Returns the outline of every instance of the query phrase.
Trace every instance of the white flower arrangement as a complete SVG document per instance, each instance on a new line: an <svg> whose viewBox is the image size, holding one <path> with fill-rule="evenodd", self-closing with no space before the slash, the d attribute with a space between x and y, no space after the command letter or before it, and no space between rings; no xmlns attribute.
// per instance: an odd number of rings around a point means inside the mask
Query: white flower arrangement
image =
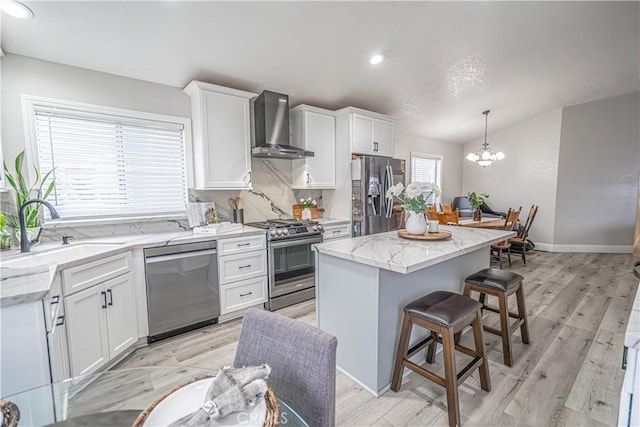
<svg viewBox="0 0 640 427"><path fill-rule="evenodd" d="M310 197L306 198L308 199L301 198L300 201L304 208L311 208L317 205L317 202Z"/></svg>
<svg viewBox="0 0 640 427"><path fill-rule="evenodd" d="M402 208L406 211L412 211L418 213L423 213L427 206L426 200L434 193L437 197L440 193L440 188L435 184L430 184L431 191L425 198L423 191L423 187L417 183L411 183L405 188L402 183L399 183L389 188L386 194L386 198L391 200L395 198L399 199L402 203Z"/></svg>

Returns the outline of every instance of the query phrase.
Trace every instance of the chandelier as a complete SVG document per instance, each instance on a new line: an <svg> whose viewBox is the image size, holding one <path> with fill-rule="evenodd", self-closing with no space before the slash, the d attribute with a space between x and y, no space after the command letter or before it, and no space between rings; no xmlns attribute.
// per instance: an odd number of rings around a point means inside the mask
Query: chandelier
<svg viewBox="0 0 640 427"><path fill-rule="evenodd" d="M479 165L483 167L489 166L495 161L504 159L505 155L500 151L495 151L489 148L489 145L487 141L487 135L488 115L491 110L486 110L481 114L485 115L485 126L484 143L482 144L480 149L475 152L470 152L466 157L466 159Z"/></svg>

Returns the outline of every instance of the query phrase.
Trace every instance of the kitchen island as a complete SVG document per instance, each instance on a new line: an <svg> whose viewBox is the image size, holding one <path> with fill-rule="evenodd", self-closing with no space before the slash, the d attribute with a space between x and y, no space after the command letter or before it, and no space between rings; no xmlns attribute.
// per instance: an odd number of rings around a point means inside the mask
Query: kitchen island
<svg viewBox="0 0 640 427"><path fill-rule="evenodd" d="M401 324L403 307L408 303L432 291L440 290L462 292L464 278L472 273L489 266L491 244L515 236L514 232L509 231L447 226L441 226L442 230L451 231L451 239L440 241L425 241L409 240L399 237L396 231L324 243L316 245L316 307L318 327L338 337L337 365L340 370L374 395L379 396L389 389L394 358ZM427 335L427 331L414 328L412 342ZM418 364L425 359L422 351L412 359Z"/></svg>

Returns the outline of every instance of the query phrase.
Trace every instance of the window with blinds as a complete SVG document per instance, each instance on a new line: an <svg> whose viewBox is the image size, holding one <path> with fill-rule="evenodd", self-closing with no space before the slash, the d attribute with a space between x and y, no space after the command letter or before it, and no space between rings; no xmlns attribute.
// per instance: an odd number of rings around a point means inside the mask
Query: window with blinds
<svg viewBox="0 0 640 427"><path fill-rule="evenodd" d="M442 188L442 157L438 156L419 153L411 153L411 181L420 184L423 188L423 192L427 203L434 204L438 203L439 201L435 194L431 194L431 184L435 183L438 187Z"/></svg>
<svg viewBox="0 0 640 427"><path fill-rule="evenodd" d="M68 108L34 103L32 108L35 137L40 170L44 173L54 168L55 191L48 197L63 218L91 218L184 213L187 199L185 157L185 123L175 123L99 113L77 108Z"/></svg>

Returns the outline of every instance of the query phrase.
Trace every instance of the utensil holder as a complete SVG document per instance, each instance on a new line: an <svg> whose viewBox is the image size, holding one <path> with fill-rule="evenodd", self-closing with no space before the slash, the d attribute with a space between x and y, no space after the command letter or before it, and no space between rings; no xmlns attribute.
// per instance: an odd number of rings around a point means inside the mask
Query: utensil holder
<svg viewBox="0 0 640 427"><path fill-rule="evenodd" d="M233 212L233 222L239 224L244 224L244 209L234 209Z"/></svg>

